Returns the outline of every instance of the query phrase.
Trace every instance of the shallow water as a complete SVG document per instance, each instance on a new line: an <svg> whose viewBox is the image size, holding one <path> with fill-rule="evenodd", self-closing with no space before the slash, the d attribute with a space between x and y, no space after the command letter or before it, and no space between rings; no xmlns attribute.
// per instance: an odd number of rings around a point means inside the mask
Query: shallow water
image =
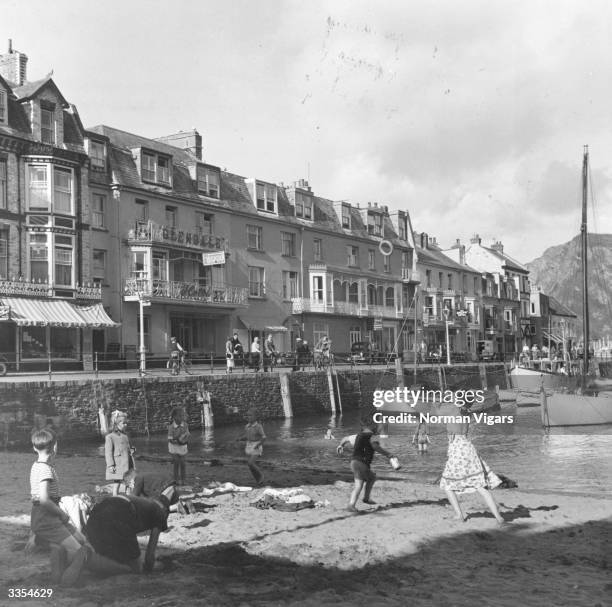
<svg viewBox="0 0 612 607"><path fill-rule="evenodd" d="M470 435L481 456L494 470L516 481L521 489L529 489L605 495L612 484L612 425L552 429L547 432L541 427L539 407L517 407L513 404L503 403L501 414L516 416L514 424L471 424ZM311 416L288 420L265 421L264 425L267 437L263 459L285 470L296 470L296 485L300 484L299 468L313 468L347 474L350 455L349 448L342 457L337 455L335 449L341 437L358 432L360 411L352 411L341 417ZM431 442L427 455L420 455L411 443L415 425L389 425L388 436L380 442L399 458L403 468L394 472L384 457L375 456L373 467L382 477L433 482L441 472L445 459L447 442L445 427L441 425L430 425ZM82 444L61 444L56 463L64 494L91 490L95 485L104 483L103 446L100 441ZM243 457L243 445L235 440L242 433L242 426L222 426L207 432L193 431L189 447L189 458L220 459L224 460ZM29 470L33 459L31 452L10 451L0 455L0 475L9 481L0 491L0 499L21 502L27 499ZM168 456L165 434L148 437L139 437L132 440L140 456L151 457ZM325 440L327 428L332 428L335 440ZM197 464L189 464L188 474L198 474ZM159 466L160 471L169 472L169 465L162 462Z"/></svg>

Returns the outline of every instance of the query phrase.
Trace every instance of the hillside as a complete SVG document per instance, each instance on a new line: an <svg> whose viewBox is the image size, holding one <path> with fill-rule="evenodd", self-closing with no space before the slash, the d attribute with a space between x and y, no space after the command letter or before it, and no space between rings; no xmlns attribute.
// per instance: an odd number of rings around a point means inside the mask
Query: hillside
<svg viewBox="0 0 612 607"><path fill-rule="evenodd" d="M582 276L580 256L580 236L577 236L569 242L547 249L542 256L524 265L530 270L530 283L540 285L545 293L553 296L576 313L582 323ZM612 337L612 234L589 234L588 273L590 317L590 331L592 340L608 335Z"/></svg>

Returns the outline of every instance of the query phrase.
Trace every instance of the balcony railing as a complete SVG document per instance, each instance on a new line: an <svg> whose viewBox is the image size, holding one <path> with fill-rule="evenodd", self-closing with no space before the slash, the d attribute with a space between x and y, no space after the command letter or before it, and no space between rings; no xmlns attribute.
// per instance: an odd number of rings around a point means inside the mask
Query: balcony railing
<svg viewBox="0 0 612 607"><path fill-rule="evenodd" d="M420 272L418 270L414 270L410 268L402 268L402 280L406 282L417 283L421 282Z"/></svg>
<svg viewBox="0 0 612 607"><path fill-rule="evenodd" d="M102 296L101 287L90 285L77 285L76 287L66 286L14 278L10 280L0 280L0 295L7 296L14 296L37 297L51 298L56 296L60 297L73 296L77 299L86 300L101 300ZM62 292L60 296L57 292Z"/></svg>
<svg viewBox="0 0 612 607"><path fill-rule="evenodd" d="M306 298L292 298L292 313L297 314L312 312L316 313L337 314L366 317L402 318L403 312L395 310L395 307L366 305L365 307L353 302L330 302L328 303L318 300Z"/></svg>
<svg viewBox="0 0 612 607"><path fill-rule="evenodd" d="M176 245L189 248L196 250L227 250L227 246L226 239L212 234L207 234L196 231L191 232L174 227L161 226L151 221L147 222L137 222L128 232L127 239L129 244L134 245L142 245L158 243L169 245Z"/></svg>
<svg viewBox="0 0 612 607"><path fill-rule="evenodd" d="M441 314L430 313L428 310L424 310L423 315L423 322L424 326L443 324L445 320Z"/></svg>
<svg viewBox="0 0 612 607"><path fill-rule="evenodd" d="M142 296L153 300L158 299L172 300L176 302L196 302L217 305L247 305L248 291L247 287L221 286L205 286L191 282L168 281L153 279L140 279L134 278L125 280L124 289L124 297L126 301L136 301Z"/></svg>

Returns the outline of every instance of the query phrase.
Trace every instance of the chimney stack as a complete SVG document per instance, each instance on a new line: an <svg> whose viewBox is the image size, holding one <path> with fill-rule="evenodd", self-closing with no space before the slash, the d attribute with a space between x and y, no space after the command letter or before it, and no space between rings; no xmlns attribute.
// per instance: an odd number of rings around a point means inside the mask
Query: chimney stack
<svg viewBox="0 0 612 607"><path fill-rule="evenodd" d="M497 241L493 243L490 248L500 253L503 253L503 245L501 241Z"/></svg>
<svg viewBox="0 0 612 607"><path fill-rule="evenodd" d="M481 244L481 239L478 234L474 234L470 241L473 244Z"/></svg>
<svg viewBox="0 0 612 607"><path fill-rule="evenodd" d="M0 55L0 75L10 83L21 87L27 80L27 66L28 56L13 49L12 43L12 39L8 39L8 53Z"/></svg>
<svg viewBox="0 0 612 607"><path fill-rule="evenodd" d="M180 131L176 133L154 139L156 140L167 144L187 151L193 155L198 160L202 161L202 137L194 127L191 131Z"/></svg>

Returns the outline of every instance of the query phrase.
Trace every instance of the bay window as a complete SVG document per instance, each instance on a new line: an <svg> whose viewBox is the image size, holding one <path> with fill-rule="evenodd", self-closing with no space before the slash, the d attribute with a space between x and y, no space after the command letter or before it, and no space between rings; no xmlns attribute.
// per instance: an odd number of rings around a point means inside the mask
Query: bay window
<svg viewBox="0 0 612 607"><path fill-rule="evenodd" d="M7 177L7 163L5 159L0 159L0 209L6 209L8 206L8 200Z"/></svg>
<svg viewBox="0 0 612 607"><path fill-rule="evenodd" d="M29 251L30 267L30 280L43 283L49 283L49 253L47 241L48 236L45 232L41 234L30 234L30 247Z"/></svg>
<svg viewBox="0 0 612 607"><path fill-rule="evenodd" d="M8 279L8 252L9 232L5 228L0 231L0 279Z"/></svg>
<svg viewBox="0 0 612 607"><path fill-rule="evenodd" d="M54 252L55 264L55 284L68 287L72 286L73 250L73 237L56 235L55 238L55 248Z"/></svg>
<svg viewBox="0 0 612 607"><path fill-rule="evenodd" d="M27 178L28 210L33 211L55 212L64 214L73 215L74 174L72 169L54 166L49 164L29 164L27 168Z"/></svg>

